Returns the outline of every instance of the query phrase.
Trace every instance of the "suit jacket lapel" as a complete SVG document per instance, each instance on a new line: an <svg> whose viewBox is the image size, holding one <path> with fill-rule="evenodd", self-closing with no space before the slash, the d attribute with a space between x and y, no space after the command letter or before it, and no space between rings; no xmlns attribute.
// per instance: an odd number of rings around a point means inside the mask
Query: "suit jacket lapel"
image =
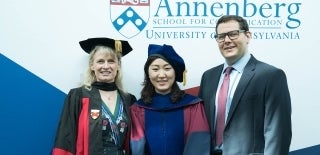
<svg viewBox="0 0 320 155"><path fill-rule="evenodd" d="M217 67L219 68L212 71L214 72L211 72L211 75L207 77L213 77L213 79L211 79L212 83L212 86L209 86L207 87L212 90L208 90L208 92L212 92L212 95L210 101L210 117L212 122L215 122L216 112L216 105L215 107L216 103L215 104L216 100L216 95L217 91L220 78L220 76L216 76L216 75L220 75L223 69L223 64ZM210 123L212 129L216 128L214 126L215 123Z"/></svg>
<svg viewBox="0 0 320 155"><path fill-rule="evenodd" d="M246 89L248 84L249 84L251 78L254 76L255 72L254 72L256 65L257 60L252 56L251 57L248 63L245 67L241 78L237 87L234 94L233 99L231 103L231 106L228 115L226 123L226 127L227 127L231 119L238 104L243 94Z"/></svg>

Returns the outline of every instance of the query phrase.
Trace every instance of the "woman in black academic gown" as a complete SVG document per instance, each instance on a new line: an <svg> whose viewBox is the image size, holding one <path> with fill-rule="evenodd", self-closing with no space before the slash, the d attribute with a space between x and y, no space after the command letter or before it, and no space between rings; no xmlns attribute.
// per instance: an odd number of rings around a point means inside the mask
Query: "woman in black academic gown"
<svg viewBox="0 0 320 155"><path fill-rule="evenodd" d="M91 38L79 42L80 46L85 52L89 54L89 59L88 66L82 86L77 88L71 89L66 97L59 124L57 131L54 147L52 153L54 155L129 155L130 120L129 107L136 99L133 95L124 91L122 88L121 57L133 50L127 41L117 40L106 38Z"/></svg>

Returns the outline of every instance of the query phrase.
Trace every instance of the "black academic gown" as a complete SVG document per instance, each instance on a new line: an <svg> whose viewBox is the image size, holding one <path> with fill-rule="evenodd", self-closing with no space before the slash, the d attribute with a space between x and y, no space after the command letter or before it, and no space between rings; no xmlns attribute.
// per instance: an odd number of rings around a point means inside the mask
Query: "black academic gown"
<svg viewBox="0 0 320 155"><path fill-rule="evenodd" d="M100 116L102 116L102 102L99 91L94 87L90 90L88 90L83 87L79 87L70 90L66 98L57 131L53 150L52 155L103 155L102 125L102 121ZM130 113L129 107L136 99L133 95L124 92L118 89L123 105L123 109L128 117L128 127L126 131L130 131L131 121L129 111ZM113 151L107 154L109 155L119 155L124 154L128 155L130 150L129 143L130 132L126 132L123 140L121 140L122 144L109 148L112 150L115 148L119 151Z"/></svg>

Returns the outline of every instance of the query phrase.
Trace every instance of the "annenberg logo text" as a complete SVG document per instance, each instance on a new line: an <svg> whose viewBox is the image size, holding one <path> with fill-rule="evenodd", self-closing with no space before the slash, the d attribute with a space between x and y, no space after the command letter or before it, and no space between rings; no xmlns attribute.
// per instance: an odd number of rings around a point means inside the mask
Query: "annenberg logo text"
<svg viewBox="0 0 320 155"><path fill-rule="evenodd" d="M264 3L255 1L255 3L248 0L239 1L233 2L224 2L226 3L211 1L191 1L187 0L181 1L175 1L175 2L167 0L160 0L154 15L155 18L160 17L221 17L222 15L226 15L233 14L242 16L246 18L272 19L282 18L281 19L286 18L285 24L287 28L292 29L298 28L301 24L301 20L296 17L300 10L301 3L295 3L290 1L280 2ZM290 3L284 3L286 2L292 2Z"/></svg>

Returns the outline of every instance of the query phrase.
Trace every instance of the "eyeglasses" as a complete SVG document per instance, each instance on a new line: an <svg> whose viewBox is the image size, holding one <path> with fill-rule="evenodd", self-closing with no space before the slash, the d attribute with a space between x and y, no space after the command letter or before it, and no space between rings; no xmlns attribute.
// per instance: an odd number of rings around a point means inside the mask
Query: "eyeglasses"
<svg viewBox="0 0 320 155"><path fill-rule="evenodd" d="M235 31L230 31L226 33L217 34L214 36L216 40L216 41L220 43L225 41L225 37L228 36L230 40L233 40L238 38L240 33L247 32L244 30L233 30Z"/></svg>

